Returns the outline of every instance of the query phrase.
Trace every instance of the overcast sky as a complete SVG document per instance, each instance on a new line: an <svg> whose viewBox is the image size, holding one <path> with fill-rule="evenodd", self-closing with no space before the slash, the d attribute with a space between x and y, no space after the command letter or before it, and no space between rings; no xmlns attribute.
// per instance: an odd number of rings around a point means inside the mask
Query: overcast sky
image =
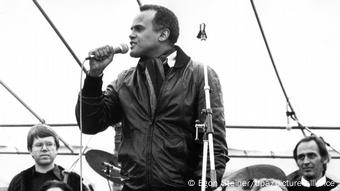
<svg viewBox="0 0 340 191"><path fill-rule="evenodd" d="M205 62L216 70L220 77L224 95L226 121L227 125L274 125L283 126L287 125L286 110L286 102L267 52L249 0L162 0L141 0L142 4L152 3L166 5L178 15L181 29L178 45L195 60ZM254 0L279 73L293 107L301 123L308 126L340 126L340 74L340 53L340 0ZM75 123L74 107L80 87L80 67L31 0L0 0L0 45L1 59L0 79L31 107L36 113L48 123ZM80 60L83 61L89 50L108 44L117 45L123 42L129 42L130 27L134 17L138 12L137 0L39 0L40 3ZM227 140L230 147L242 149L269 150L291 150L297 140L303 136L299 131L273 131L233 130L227 129ZM20 104L7 90L0 86L0 124L32 124L40 122ZM2 128L0 145L9 144L25 151L25 138L28 128ZM104 76L104 85L110 83L120 71L136 65L137 60L125 55L116 55L113 62L107 69ZM77 146L79 133L76 127L57 129L67 142ZM339 131L317 131L330 143L339 150ZM201 43L196 37L201 22L206 23L207 40ZM112 150L111 145L96 136L90 146L97 148L106 146L105 150ZM111 137L113 131L109 130L104 136Z"/></svg>

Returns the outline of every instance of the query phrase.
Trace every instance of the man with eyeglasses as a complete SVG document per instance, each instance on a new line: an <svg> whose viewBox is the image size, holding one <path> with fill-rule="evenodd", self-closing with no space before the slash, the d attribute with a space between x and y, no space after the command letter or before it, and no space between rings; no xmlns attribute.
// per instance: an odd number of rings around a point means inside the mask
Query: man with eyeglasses
<svg viewBox="0 0 340 191"><path fill-rule="evenodd" d="M38 191L42 185L46 182L50 180L56 180L65 182L73 188L73 191L80 191L80 176L73 172L65 172L63 167L55 164L54 161L58 153L59 145L60 147L58 135L49 127L43 124L39 124L32 127L28 133L27 138L27 148L35 162L34 166L31 167L23 171L18 174L12 179L8 188L8 191ZM88 190L84 185L83 190Z"/></svg>

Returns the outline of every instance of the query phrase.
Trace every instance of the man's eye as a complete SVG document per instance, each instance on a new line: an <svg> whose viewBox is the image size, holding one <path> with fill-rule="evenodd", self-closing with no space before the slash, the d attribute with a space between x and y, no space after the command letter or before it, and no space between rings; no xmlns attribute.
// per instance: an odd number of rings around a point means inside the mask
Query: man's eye
<svg viewBox="0 0 340 191"><path fill-rule="evenodd" d="M306 156L308 156L308 158L312 159L316 157L316 154L314 153L310 153Z"/></svg>
<svg viewBox="0 0 340 191"><path fill-rule="evenodd" d="M298 157L298 160L303 160L304 159L304 155L298 155L297 159Z"/></svg>
<svg viewBox="0 0 340 191"><path fill-rule="evenodd" d="M137 26L134 28L136 29L134 30L139 32L143 30L143 27L139 26Z"/></svg>

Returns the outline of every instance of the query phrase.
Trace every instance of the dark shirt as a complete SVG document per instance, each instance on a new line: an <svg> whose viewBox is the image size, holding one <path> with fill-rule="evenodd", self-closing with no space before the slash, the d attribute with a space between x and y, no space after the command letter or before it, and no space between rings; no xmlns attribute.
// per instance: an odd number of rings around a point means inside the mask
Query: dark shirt
<svg viewBox="0 0 340 191"><path fill-rule="evenodd" d="M58 177L54 174L53 169L45 173L41 173L34 171L31 178L32 178L30 182L24 187L26 187L26 191L38 191L42 185L46 182L50 180L58 180Z"/></svg>
<svg viewBox="0 0 340 191"><path fill-rule="evenodd" d="M15 176L11 181L8 188L8 191L38 191L41 185L47 181L50 180L54 180L63 181L64 179L65 174L64 170L61 166L55 165L54 169L51 170L44 174L35 171L35 166L33 166L25 170L24 170ZM74 191L79 191L80 189L80 176L74 172L70 172L68 176L68 179L67 184L71 186L73 190ZM87 187L83 186L83 191L88 191Z"/></svg>

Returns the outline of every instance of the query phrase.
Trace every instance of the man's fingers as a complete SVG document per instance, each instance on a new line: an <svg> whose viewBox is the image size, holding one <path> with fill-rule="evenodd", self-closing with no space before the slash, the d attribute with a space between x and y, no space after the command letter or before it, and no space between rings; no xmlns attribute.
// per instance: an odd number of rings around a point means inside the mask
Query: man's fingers
<svg viewBox="0 0 340 191"><path fill-rule="evenodd" d="M108 45L105 46L101 47L100 47L91 51L87 54L92 55L93 55L98 58L106 58L110 56L113 52L113 47L112 47Z"/></svg>

